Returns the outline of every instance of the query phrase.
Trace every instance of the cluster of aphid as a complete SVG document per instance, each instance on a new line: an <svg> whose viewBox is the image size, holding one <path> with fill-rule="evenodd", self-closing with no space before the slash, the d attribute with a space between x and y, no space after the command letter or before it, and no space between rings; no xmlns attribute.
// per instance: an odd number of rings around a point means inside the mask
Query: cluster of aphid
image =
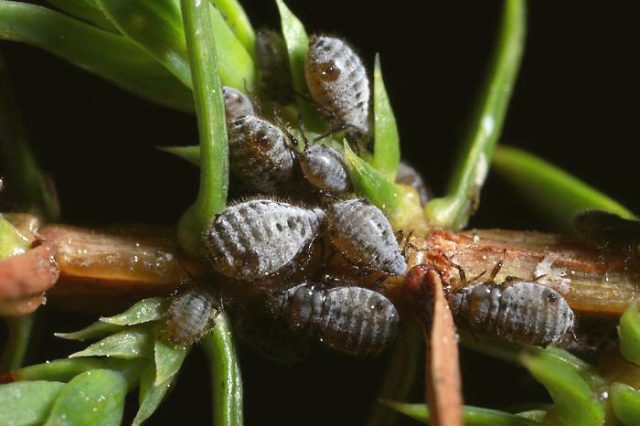
<svg viewBox="0 0 640 426"><path fill-rule="evenodd" d="M172 299L167 325L168 337L176 343L192 343L213 323L219 305L231 311L240 335L271 358L290 361L304 353L313 339L339 351L360 356L378 355L394 340L400 316L393 303L378 290L385 286L365 286L365 277L407 276L406 281L421 286L426 266L418 266L407 273L407 263L389 221L378 208L352 195L353 189L343 155L338 149L322 143L310 144L299 125L296 133L304 137L305 145L302 152L292 132L279 117L277 105L294 101L284 40L275 32L259 32L256 51L262 77L258 97L273 109L261 115L251 99L237 90L225 87L224 95L229 141L231 174L237 181L232 188L253 196L231 204L210 223L203 238L205 253L211 267L212 279L219 283L215 296L204 286L182 292ZM559 341L573 328L574 314L560 294L538 283L514 280L498 286L493 280L489 280L449 291L448 300L459 325L472 330L496 335L516 342L545 345ZM370 131L370 86L364 64L350 46L336 37L315 36L310 39L305 65L305 76L312 101L331 123L330 135L341 131L351 143L366 144ZM428 197L421 178L413 169L403 165L397 179L415 187L424 203ZM338 257L343 268L350 272L345 275L335 275L329 266Z"/></svg>

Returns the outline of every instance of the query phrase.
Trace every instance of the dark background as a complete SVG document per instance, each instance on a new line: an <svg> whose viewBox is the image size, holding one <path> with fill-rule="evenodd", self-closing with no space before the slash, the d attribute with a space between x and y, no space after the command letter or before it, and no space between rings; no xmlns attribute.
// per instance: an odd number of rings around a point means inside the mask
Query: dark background
<svg viewBox="0 0 640 426"><path fill-rule="evenodd" d="M193 144L197 139L194 117L146 103L38 49L2 42L0 47L12 72L15 91L39 160L57 181L65 221L72 223L107 223L115 221L134 221L173 224L195 195L196 173L189 165L155 150L156 145ZM541 1L530 2L527 48L501 141L522 147L548 159L599 188L636 212L640 212L640 169L637 157L640 86L636 62L640 32L631 2L598 3ZM404 155L418 166L435 192L440 194L492 47L501 2L496 1L382 2L335 0L311 1L288 1L291 8L305 23L309 32L326 31L343 35L357 47L370 66L375 52L380 52L387 87L399 122ZM246 351L242 352L247 424L361 424L373 395L381 362L360 362L321 352L293 368L275 366ZM527 400L527 377L492 360L464 353L467 403L494 406ZM182 373L175 391L150 424L209 424L209 396L205 377L206 365L199 354L194 354ZM549 229L498 179L490 174L479 213L472 221L473 226L544 230ZM277 26L274 2L262 0L243 1L256 25ZM38 359L64 356L71 348L46 336ZM86 318L61 318L51 314L45 335L74 320L87 322Z"/></svg>

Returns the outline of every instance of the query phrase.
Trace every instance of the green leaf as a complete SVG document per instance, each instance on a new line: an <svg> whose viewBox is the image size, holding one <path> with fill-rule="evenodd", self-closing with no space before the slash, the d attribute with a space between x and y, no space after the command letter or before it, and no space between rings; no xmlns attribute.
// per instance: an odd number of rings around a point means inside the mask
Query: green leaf
<svg viewBox="0 0 640 426"><path fill-rule="evenodd" d="M199 192L195 204L184 213L178 225L178 239L183 248L189 253L195 256L200 255L201 235L213 217L225 207L228 188L228 149L226 124L222 88L216 51L216 46L219 40L213 26L219 26L211 21L209 11L213 9L208 3L197 0L182 0L182 12L189 53L200 142L201 160Z"/></svg>
<svg viewBox="0 0 640 426"><path fill-rule="evenodd" d="M634 214L615 201L559 168L538 157L516 148L510 147L499 147L495 153L493 163L495 170L513 186L519 193L526 194L525 202L530 203L532 207L539 211L550 221L563 230L573 230L573 220L576 213L589 209L595 209L602 210L617 214L625 218L634 218Z"/></svg>
<svg viewBox="0 0 640 426"><path fill-rule="evenodd" d="M157 148L160 150L172 154L187 161L196 166L200 167L200 146L171 146L167 147L163 146Z"/></svg>
<svg viewBox="0 0 640 426"><path fill-rule="evenodd" d="M33 381L31 382L22 382L0 385L0 424L7 426L28 426L40 424L45 421L50 410L54 402L65 385L63 383L47 381Z"/></svg>
<svg viewBox="0 0 640 426"><path fill-rule="evenodd" d="M537 355L528 354L522 355L521 362L538 381L546 387L554 402L554 407L550 410L545 418L545 422L556 425L571 426L575 425L590 426L602 425L604 421L604 410L597 397L588 384L577 371L555 359L542 353Z"/></svg>
<svg viewBox="0 0 640 426"><path fill-rule="evenodd" d="M187 57L186 46L179 6L174 0L97 0L100 9L104 12L120 31L152 55L186 86L191 88L191 77Z"/></svg>
<svg viewBox="0 0 640 426"><path fill-rule="evenodd" d="M307 129L313 132L323 132L328 127L319 116L314 106L309 102L310 96L306 83L304 64L308 48L309 39L303 24L291 11L285 4L283 0L276 0L280 15L282 31L286 44L288 53L292 79L294 89L297 94L296 98L300 114Z"/></svg>
<svg viewBox="0 0 640 426"><path fill-rule="evenodd" d="M613 411L617 419L625 426L636 426L640 424L640 391L639 391L628 385L620 383L615 383L611 386L610 393L610 400Z"/></svg>
<svg viewBox="0 0 640 426"><path fill-rule="evenodd" d="M22 368L7 374L3 379L10 381L31 381L40 380L64 382L68 381L77 375L88 370L102 368L118 369L122 367L123 360L111 359L104 359L79 358L75 359L61 359Z"/></svg>
<svg viewBox="0 0 640 426"><path fill-rule="evenodd" d="M505 0L501 25L483 90L478 100L466 139L448 184L447 196L429 201L425 207L425 214L429 223L436 227L458 229L464 228L470 216L477 208L481 191L495 147L501 132L515 80L517 76L524 47L526 16L526 0Z"/></svg>
<svg viewBox="0 0 640 426"><path fill-rule="evenodd" d="M470 406L463 406L463 419L465 426L485 426L489 425L496 426L528 426L539 425L542 423L524 417L496 410ZM381 403L385 404L401 413L421 422L428 423L430 419L428 408L423 404L412 404L381 400Z"/></svg>
<svg viewBox="0 0 640 426"><path fill-rule="evenodd" d="M0 260L4 259L25 253L31 242L23 235L9 222L0 213Z"/></svg>
<svg viewBox="0 0 640 426"><path fill-rule="evenodd" d="M136 327L125 330L107 337L81 351L75 353L69 356L69 358L84 357L103 356L127 359L132 359L146 357L150 356L153 346L153 333L147 328Z"/></svg>
<svg viewBox="0 0 640 426"><path fill-rule="evenodd" d="M255 44L255 32L246 13L238 0L210 0L221 13L228 25L235 35L238 40L242 43L247 52L253 55Z"/></svg>
<svg viewBox="0 0 640 426"><path fill-rule="evenodd" d="M108 19L102 11L101 12L93 0L46 0L60 10L67 14L91 23L103 29L111 32L118 33L117 29Z"/></svg>
<svg viewBox="0 0 640 426"><path fill-rule="evenodd" d="M88 426L102 426L119 425L122 419L124 406L124 400L127 390L127 381L121 374L103 369L96 369L82 373L65 385L54 404L45 426L75 426L79 425Z"/></svg>
<svg viewBox="0 0 640 426"><path fill-rule="evenodd" d="M104 337L123 330L123 327L98 321L78 331L65 333L54 333L55 336L67 340L84 341Z"/></svg>
<svg viewBox="0 0 640 426"><path fill-rule="evenodd" d="M394 183L401 157L400 150L400 141L395 117L387 94L382 75L379 55L376 54L374 74L374 125L375 129L374 138L374 150L371 164L386 177Z"/></svg>
<svg viewBox="0 0 640 426"><path fill-rule="evenodd" d="M618 332L620 340L620 351L626 360L640 366L640 313L639 304L636 300L626 309L620 320L618 328Z"/></svg>
<svg viewBox="0 0 640 426"><path fill-rule="evenodd" d="M155 385L156 374L155 365L150 363L143 373L140 380L139 401L139 408L131 426L139 426L153 414L159 406L166 394L172 386L173 376L165 382Z"/></svg>
<svg viewBox="0 0 640 426"><path fill-rule="evenodd" d="M201 339L200 343L208 357L210 366L213 401L212 407L213 411L214 425L243 426L243 417L242 382L228 317L224 314L220 314L216 319L216 326Z"/></svg>
<svg viewBox="0 0 640 426"><path fill-rule="evenodd" d="M45 8L18 2L0 0L0 39L20 42L36 46L56 55L88 71L98 75L135 94L167 106L181 110L188 111L193 109L193 99L190 91L151 56L124 37L107 32Z"/></svg>
<svg viewBox="0 0 640 426"><path fill-rule="evenodd" d="M123 326L128 326L135 325L158 320L165 315L167 308L167 302L164 298L156 297L144 299L138 302L126 311L124 313L110 317L104 317L100 318L100 321L106 323Z"/></svg>
<svg viewBox="0 0 640 426"><path fill-rule="evenodd" d="M178 373L189 350L188 346L180 345L175 345L165 340L161 334L162 333L156 333L156 338L154 346L155 367L157 373L155 381L156 386L166 382Z"/></svg>

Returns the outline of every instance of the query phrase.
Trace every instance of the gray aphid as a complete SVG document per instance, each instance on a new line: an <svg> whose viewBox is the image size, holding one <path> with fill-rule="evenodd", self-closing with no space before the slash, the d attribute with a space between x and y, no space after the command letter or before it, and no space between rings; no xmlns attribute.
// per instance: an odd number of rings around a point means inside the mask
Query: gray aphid
<svg viewBox="0 0 640 426"><path fill-rule="evenodd" d="M214 269L232 278L244 280L254 280L277 272L289 264L299 253L308 248L315 237L325 217L325 213L320 208L310 209L268 199L255 199L230 206L217 216L207 228L204 238L206 254Z"/></svg>
<svg viewBox="0 0 640 426"><path fill-rule="evenodd" d="M325 145L314 145L305 149L300 158L300 165L305 178L314 186L320 189L328 192L337 193L349 192L352 188L347 166L341 154L335 149Z"/></svg>
<svg viewBox="0 0 640 426"><path fill-rule="evenodd" d="M325 345L336 350L358 356L374 356L380 354L394 339L397 333L399 317L395 306L384 296L371 290L359 287L338 287L327 290L317 289L305 283L279 294L274 310L276 314L288 319L293 330L315 336Z"/></svg>
<svg viewBox="0 0 640 426"><path fill-rule="evenodd" d="M381 271L391 274L400 275L406 273L407 265L389 222L380 209L359 199L353 199L334 203L328 208L328 232L332 243L348 260L368 270Z"/></svg>
<svg viewBox="0 0 640 426"><path fill-rule="evenodd" d="M424 206L429 200L431 198L429 189L427 188L421 175L414 167L403 161L401 161L398 168L396 178L396 183L404 184L413 187L417 191L420 198L420 203Z"/></svg>
<svg viewBox="0 0 640 426"><path fill-rule="evenodd" d="M193 344L203 336L213 325L218 312L215 306L215 297L207 291L199 287L195 287L179 293L172 298L169 306L165 329L167 338L172 342L176 344Z"/></svg>
<svg viewBox="0 0 640 426"><path fill-rule="evenodd" d="M226 121L228 123L233 122L247 115L254 115L255 113L252 103L248 96L236 89L229 87L224 87L223 92Z"/></svg>
<svg viewBox="0 0 640 426"><path fill-rule="evenodd" d="M574 313L564 298L556 291L541 284L526 281L508 282L500 285L490 281L462 288L453 292L449 297L450 307L456 319L468 325L471 330L493 335L518 343L545 346L560 340L574 326Z"/></svg>
<svg viewBox="0 0 640 426"><path fill-rule="evenodd" d="M369 81L365 67L361 59L349 45L339 38L321 35L316 35L311 37L307 54L305 60L305 75L308 88L312 98L320 107L330 114L336 127L345 127L348 133L358 139L368 135L370 127L369 107L370 97L370 90Z"/></svg>
<svg viewBox="0 0 640 426"><path fill-rule="evenodd" d="M257 31L255 45L255 53L256 67L259 71L259 88L261 93L268 98L283 104L294 101L291 82L291 78L287 47L283 38L278 32L267 29Z"/></svg>
<svg viewBox="0 0 640 426"><path fill-rule="evenodd" d="M294 164L290 147L285 133L277 126L265 120L249 114L229 124L228 128L229 140L230 166L233 173L252 187L261 192L275 192L280 184L288 181L293 174Z"/></svg>

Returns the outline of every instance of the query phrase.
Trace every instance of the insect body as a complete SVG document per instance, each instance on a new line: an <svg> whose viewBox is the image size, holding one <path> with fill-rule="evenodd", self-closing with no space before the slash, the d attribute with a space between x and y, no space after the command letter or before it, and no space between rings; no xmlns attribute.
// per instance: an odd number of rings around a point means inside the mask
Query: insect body
<svg viewBox="0 0 640 426"><path fill-rule="evenodd" d="M252 103L246 95L236 89L228 87L224 87L223 90L225 113L227 123L231 123L247 115L254 115L255 113Z"/></svg>
<svg viewBox="0 0 640 426"><path fill-rule="evenodd" d="M350 261L367 269L381 271L391 274L400 275L405 273L407 265L389 222L380 209L359 199L352 199L335 203L328 208L328 229L329 237L334 246Z"/></svg>
<svg viewBox="0 0 640 426"><path fill-rule="evenodd" d="M337 129L347 129L347 134L358 140L367 135L370 129L369 116L370 88L366 70L362 61L352 48L340 38L321 35L311 36L305 63L305 75L308 88L314 101L329 114Z"/></svg>
<svg viewBox="0 0 640 426"><path fill-rule="evenodd" d="M517 343L546 346L561 339L574 326L574 313L564 298L555 290L534 282L522 281L500 284L489 281L458 289L449 295L449 305L457 320L469 326L471 330L494 335Z"/></svg>
<svg viewBox="0 0 640 426"><path fill-rule="evenodd" d="M267 98L283 104L293 101L293 93L291 89L291 79L287 48L284 40L278 32L271 30L259 30L256 36L255 49L256 68L259 70L259 85L261 93Z"/></svg>
<svg viewBox="0 0 640 426"><path fill-rule="evenodd" d="M326 215L321 209L309 209L269 199L255 199L228 207L214 219L205 232L204 239L206 254L214 269L232 278L244 280L251 280L273 274L289 264L300 252L309 247L316 235Z"/></svg>
<svg viewBox="0 0 640 426"><path fill-rule="evenodd" d="M307 284L302 284L279 294L274 309L275 313L288 319L293 330L306 332L315 336L324 344L334 349L357 356L373 356L382 352L396 337L399 317L395 307L386 297L371 290L359 287L338 287L327 290L317 289Z"/></svg>
<svg viewBox="0 0 640 426"><path fill-rule="evenodd" d="M321 190L333 193L342 193L351 191L352 187L346 164L341 154L335 149L325 145L314 145L305 149L300 158L300 165L305 178L314 186Z"/></svg>
<svg viewBox="0 0 640 426"><path fill-rule="evenodd" d="M287 138L284 132L277 126L265 120L252 115L247 115L229 124L228 128L229 138L230 166L235 175L260 192L275 192L279 184L287 182L293 174L294 164Z"/></svg>
<svg viewBox="0 0 640 426"><path fill-rule="evenodd" d="M214 323L216 316L218 312L214 305L215 301L214 296L207 291L198 287L194 287L176 295L171 301L169 307L165 330L167 338L172 342L176 344L193 344L203 336Z"/></svg>
<svg viewBox="0 0 640 426"><path fill-rule="evenodd" d="M403 161L401 161L398 168L396 180L399 183L413 187L418 193L421 205L424 205L431 198L429 190L425 184L423 179L419 172L415 168Z"/></svg>

